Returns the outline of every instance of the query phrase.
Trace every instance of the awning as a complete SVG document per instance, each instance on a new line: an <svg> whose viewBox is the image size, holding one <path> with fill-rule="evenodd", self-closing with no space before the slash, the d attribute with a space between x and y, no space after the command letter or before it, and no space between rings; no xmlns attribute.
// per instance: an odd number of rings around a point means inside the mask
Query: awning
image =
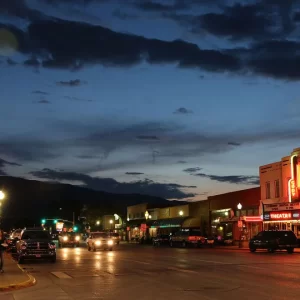
<svg viewBox="0 0 300 300"><path fill-rule="evenodd" d="M200 228L201 226L201 219L199 218L187 218L182 224L182 228Z"/></svg>
<svg viewBox="0 0 300 300"><path fill-rule="evenodd" d="M168 218L170 219L166 219L156 220L154 221L151 227L154 228L173 228L175 227L180 228L182 224L186 218Z"/></svg>
<svg viewBox="0 0 300 300"><path fill-rule="evenodd" d="M132 228L138 227L138 229L141 225L142 224L147 224L147 227L149 227L153 224L154 220L129 220L131 221L127 221L126 226Z"/></svg>

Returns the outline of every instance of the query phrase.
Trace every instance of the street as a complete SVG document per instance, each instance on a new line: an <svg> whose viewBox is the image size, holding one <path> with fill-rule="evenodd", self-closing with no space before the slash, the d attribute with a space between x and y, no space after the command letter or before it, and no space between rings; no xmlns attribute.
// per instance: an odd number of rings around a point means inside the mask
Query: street
<svg viewBox="0 0 300 300"><path fill-rule="evenodd" d="M144 246L132 244L128 245L117 246L113 252L107 251L88 252L86 248L66 248L58 250L58 259L56 264L41 261L28 263L21 265L37 279L37 284L32 287L10 293L0 294L0 300L53 299L57 300L68 299L158 299L252 299L300 299L300 253L288 254L284 251L272 254L265 252L251 253L245 250L199 249L159 247Z"/></svg>

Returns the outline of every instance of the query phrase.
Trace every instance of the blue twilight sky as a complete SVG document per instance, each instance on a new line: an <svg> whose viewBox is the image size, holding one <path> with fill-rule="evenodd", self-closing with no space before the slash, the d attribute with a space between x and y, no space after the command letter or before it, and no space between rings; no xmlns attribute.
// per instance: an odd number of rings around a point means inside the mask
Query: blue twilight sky
<svg viewBox="0 0 300 300"><path fill-rule="evenodd" d="M0 174L83 185L94 189L117 193L141 193L172 199L200 200L212 195L252 187L258 184L258 166L281 159L299 145L299 133L300 25L300 1L259 0L255 1L195 0L162 1L132 0L2 0L0 4L0 81L1 99Z"/></svg>

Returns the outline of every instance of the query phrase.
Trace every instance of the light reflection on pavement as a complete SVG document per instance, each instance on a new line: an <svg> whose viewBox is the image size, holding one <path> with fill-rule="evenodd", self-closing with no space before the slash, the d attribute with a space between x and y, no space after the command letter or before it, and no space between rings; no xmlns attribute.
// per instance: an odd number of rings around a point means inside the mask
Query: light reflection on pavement
<svg viewBox="0 0 300 300"><path fill-rule="evenodd" d="M129 245L120 245L113 251L104 251L88 252L86 248L67 248L59 249L57 263L53 264L46 262L33 262L22 265L26 269L30 268L30 272L37 278L38 284L34 287L12 293L15 300L47 299L115 299L119 298L128 299L194 299L231 299L235 298L246 299L273 299L277 300L290 299L298 299L300 295L300 254L289 255L285 252L272 254L264 252L252 253L247 251L237 250L228 251L213 249L151 248L151 246ZM52 272L59 272L55 274L65 274L61 277L54 276Z"/></svg>

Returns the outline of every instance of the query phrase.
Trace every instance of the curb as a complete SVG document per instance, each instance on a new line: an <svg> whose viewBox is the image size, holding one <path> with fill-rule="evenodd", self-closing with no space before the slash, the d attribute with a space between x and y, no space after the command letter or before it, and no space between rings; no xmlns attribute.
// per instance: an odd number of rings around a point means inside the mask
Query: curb
<svg viewBox="0 0 300 300"><path fill-rule="evenodd" d="M13 284L12 284L4 286L0 286L0 292L7 292L21 289L33 286L35 285L37 281L36 280L33 276L23 269L21 267L19 264L17 264L18 268L24 273L25 273L28 278L28 280L19 283Z"/></svg>

